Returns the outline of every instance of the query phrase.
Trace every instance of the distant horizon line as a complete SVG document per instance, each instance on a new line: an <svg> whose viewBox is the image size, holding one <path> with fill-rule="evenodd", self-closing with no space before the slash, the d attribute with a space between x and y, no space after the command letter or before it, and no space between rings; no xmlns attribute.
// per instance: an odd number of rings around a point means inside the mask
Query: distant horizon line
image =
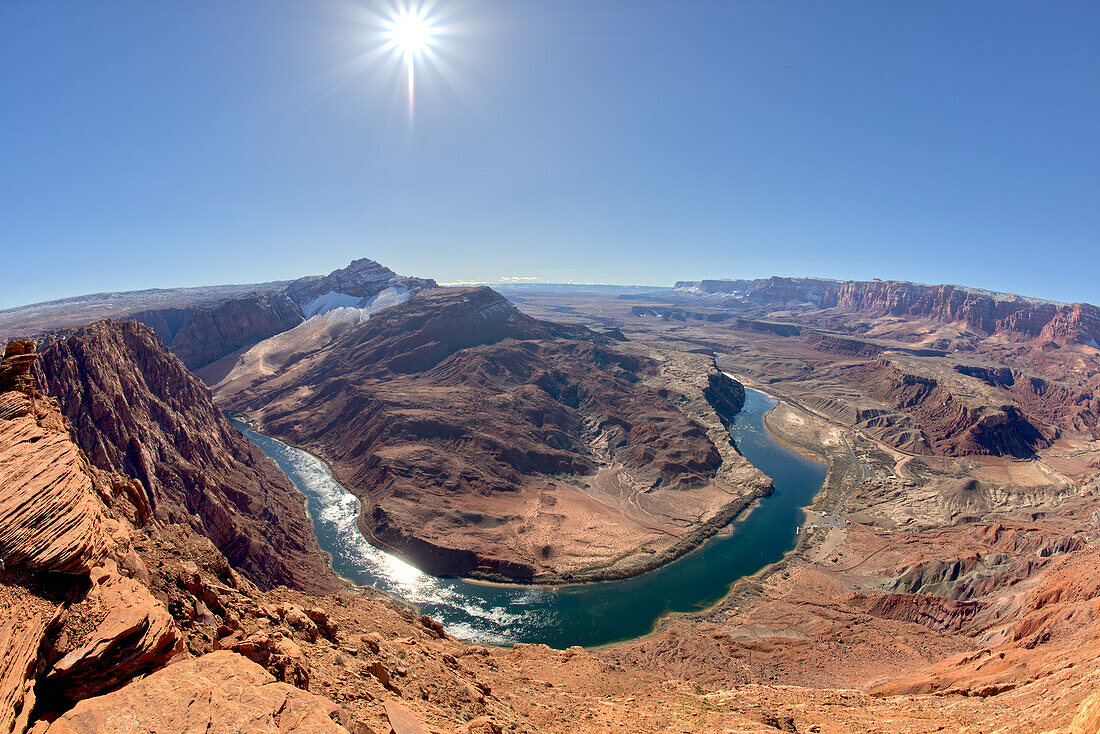
<svg viewBox="0 0 1100 734"><path fill-rule="evenodd" d="M752 281L765 281L773 279L798 280L812 280L835 283L883 282L929 287L947 286L996 297L1002 296L1032 301L1038 301L1059 305L1087 304L1087 301L1066 301L955 283L930 283L892 278L846 279L807 275L773 275L765 277L706 277L689 280L678 280L669 285L658 285L646 283L536 280L536 276L502 276L496 280L436 281L440 287L462 287L483 286L500 288L572 287L650 289L656 291L672 290L681 283ZM97 291L51 299L8 306L0 306L0 313L36 306L59 304L68 301L97 298L106 298L131 295L227 288L274 287L291 282L297 278L289 278L249 283L224 283L181 286L138 288L127 290Z"/></svg>

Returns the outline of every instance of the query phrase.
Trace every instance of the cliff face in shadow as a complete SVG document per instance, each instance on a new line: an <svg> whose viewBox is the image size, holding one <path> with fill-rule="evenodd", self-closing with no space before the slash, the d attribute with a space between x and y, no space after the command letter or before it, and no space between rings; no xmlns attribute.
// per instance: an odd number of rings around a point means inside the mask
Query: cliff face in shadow
<svg viewBox="0 0 1100 734"><path fill-rule="evenodd" d="M745 391L742 384L728 375L720 371L715 367L713 371L707 375L708 384L704 391L704 395L707 401L714 409L725 427L729 429L733 417L743 409L745 401Z"/></svg>
<svg viewBox="0 0 1100 734"><path fill-rule="evenodd" d="M215 304L180 308L172 308L138 312L132 315L132 319L150 326L170 349L190 368L196 368L214 361L234 351L291 328L303 321L301 309L283 293L255 293Z"/></svg>
<svg viewBox="0 0 1100 734"><path fill-rule="evenodd" d="M236 565L242 567L261 586L287 585L310 590L332 589L335 583L320 554L299 494L273 463L231 426L213 402L208 389L168 350L149 327L132 321L101 321L49 341L40 358L46 390L58 400L76 440L95 466L141 480L156 516L163 521L186 524L207 537Z"/></svg>

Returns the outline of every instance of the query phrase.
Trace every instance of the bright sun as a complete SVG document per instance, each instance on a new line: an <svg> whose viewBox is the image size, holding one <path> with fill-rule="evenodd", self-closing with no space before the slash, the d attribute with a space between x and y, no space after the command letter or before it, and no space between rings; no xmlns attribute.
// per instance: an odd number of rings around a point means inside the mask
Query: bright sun
<svg viewBox="0 0 1100 734"><path fill-rule="evenodd" d="M407 7L398 7L389 18L382 22L386 40L382 49L393 51L395 55L407 69L409 114L412 121L415 92L415 73L414 68L419 62L428 63L430 67L436 60L433 41L438 31L429 12L430 5L418 6Z"/></svg>
<svg viewBox="0 0 1100 734"><path fill-rule="evenodd" d="M415 13L409 10L402 10L393 19L389 31L391 42L403 53L407 55L414 55L423 51L428 47L432 34L432 27L427 17L422 13Z"/></svg>

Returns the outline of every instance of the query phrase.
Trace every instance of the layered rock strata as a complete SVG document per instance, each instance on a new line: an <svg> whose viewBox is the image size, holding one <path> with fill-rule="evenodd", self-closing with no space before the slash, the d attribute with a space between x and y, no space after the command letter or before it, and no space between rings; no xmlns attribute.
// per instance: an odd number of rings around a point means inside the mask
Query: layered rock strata
<svg viewBox="0 0 1100 734"><path fill-rule="evenodd" d="M181 639L172 617L144 586L120 574L120 566L129 574L143 574L144 566L131 547L133 527L128 519L146 516L128 478L97 471L72 441L56 402L38 391L31 369L37 356L32 342L10 342L0 367L0 526L0 732L24 732L37 707L106 692L138 675L161 667L181 650Z"/></svg>
<svg viewBox="0 0 1100 734"><path fill-rule="evenodd" d="M153 511L162 522L186 524L211 539L233 564L242 568L263 587L285 584L305 589L328 590L336 585L320 554L300 495L275 465L233 427L211 400L208 388L171 353L149 327L132 321L101 321L48 341L42 355L42 370L49 393L57 398L79 445L98 469L132 475L142 483Z"/></svg>
<svg viewBox="0 0 1100 734"><path fill-rule="evenodd" d="M839 281L811 278L773 278L757 280L709 280L676 282L675 292L687 295L696 294L724 296L758 306L795 308L834 309L839 312L911 318L926 318L943 323L961 323L984 334L1011 333L1038 340L1043 344L1083 344L1095 346L1100 338L1100 308L1090 304L1077 303L1070 305L952 285L926 285L900 281Z"/></svg>

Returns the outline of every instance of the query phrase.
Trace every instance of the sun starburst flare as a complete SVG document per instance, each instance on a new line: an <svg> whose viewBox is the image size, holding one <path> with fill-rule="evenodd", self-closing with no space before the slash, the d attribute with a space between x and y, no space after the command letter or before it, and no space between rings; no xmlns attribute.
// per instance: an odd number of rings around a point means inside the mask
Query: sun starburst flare
<svg viewBox="0 0 1100 734"><path fill-rule="evenodd" d="M349 48L357 48L357 53L326 73L314 95L324 96L368 73L373 90L380 90L394 82L395 101L406 96L409 126L414 122L415 99L419 85L421 94L445 88L466 105L479 95L456 65L469 57L469 38L485 31L483 22L471 16L467 7L447 0L370 0L369 6L362 0L329 0L334 13L347 20Z"/></svg>
<svg viewBox="0 0 1100 734"><path fill-rule="evenodd" d="M411 118L414 111L415 89L415 62L418 57L430 53L432 40L435 30L432 19L426 7L415 8L407 7L399 7L385 25L388 39L386 46L395 50L401 57L407 68L409 113Z"/></svg>

